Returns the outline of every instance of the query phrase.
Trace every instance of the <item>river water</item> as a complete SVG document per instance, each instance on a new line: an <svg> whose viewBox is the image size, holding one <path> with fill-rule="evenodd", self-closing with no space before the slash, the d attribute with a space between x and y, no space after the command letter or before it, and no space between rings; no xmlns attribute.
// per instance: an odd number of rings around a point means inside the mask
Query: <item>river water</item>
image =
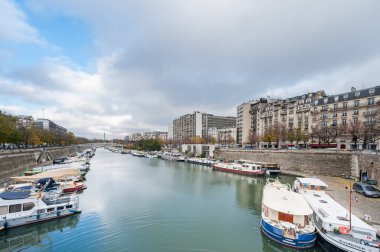
<svg viewBox="0 0 380 252"><path fill-rule="evenodd" d="M275 244L262 235L260 229L260 218L262 191L266 178L249 177L214 171L210 168L197 165L157 159L149 159L113 153L103 149L98 149L95 156L91 161L91 171L86 175L88 188L81 196L80 202L82 210L81 214L67 218L9 230L0 234L0 251L7 251L156 251L160 252L179 251L295 251ZM284 183L292 183L295 177L280 175L280 181ZM318 246L307 251L317 252L322 251Z"/></svg>

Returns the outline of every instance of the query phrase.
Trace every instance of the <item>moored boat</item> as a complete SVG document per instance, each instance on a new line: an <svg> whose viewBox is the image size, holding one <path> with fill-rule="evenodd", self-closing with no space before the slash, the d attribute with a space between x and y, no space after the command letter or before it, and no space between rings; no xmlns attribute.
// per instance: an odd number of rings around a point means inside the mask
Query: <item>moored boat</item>
<svg viewBox="0 0 380 252"><path fill-rule="evenodd" d="M313 247L317 238L314 225L311 218L313 212L312 210L302 196L292 191L289 186L282 184L277 180L273 182L267 182L263 190L261 228L263 233L272 240L288 247L300 249Z"/></svg>
<svg viewBox="0 0 380 252"><path fill-rule="evenodd" d="M262 175L265 173L261 165L253 163L245 162L216 162L216 163L212 165L213 169L225 172L229 172L234 173L246 175Z"/></svg>
<svg viewBox="0 0 380 252"><path fill-rule="evenodd" d="M376 236L376 229L373 228L346 209L329 196L326 192L327 186L323 181L313 178L297 178L294 184L294 188L304 197L313 210L313 218L317 230L321 238L319 242L327 251L338 251L361 252L380 252L380 241Z"/></svg>
<svg viewBox="0 0 380 252"><path fill-rule="evenodd" d="M76 194L68 195L63 195L56 193L39 192L32 195L28 192L4 192L0 194L0 228L1 230L35 223L48 220L60 218L72 215L80 212L79 205L79 198Z"/></svg>

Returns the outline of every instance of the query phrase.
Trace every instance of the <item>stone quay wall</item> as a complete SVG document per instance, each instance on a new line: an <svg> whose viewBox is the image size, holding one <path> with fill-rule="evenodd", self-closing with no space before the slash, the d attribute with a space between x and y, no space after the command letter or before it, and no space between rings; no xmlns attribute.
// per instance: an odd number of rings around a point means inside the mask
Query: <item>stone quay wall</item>
<svg viewBox="0 0 380 252"><path fill-rule="evenodd" d="M259 162L269 162L281 164L281 170L286 173L318 175L324 175L338 177L342 176L342 174L348 175L351 173L352 176L359 177L360 171L368 171L368 178L377 180L378 184L380 184L380 153L370 153L345 151L313 150L226 150L222 149L214 152L215 157L230 160L247 160Z"/></svg>
<svg viewBox="0 0 380 252"><path fill-rule="evenodd" d="M40 163L44 163L53 159L64 156L68 156L86 148L82 146L70 146L68 147L51 148L45 149L41 149L29 150L25 152L16 153L16 152L4 155L0 155L0 178L6 178L22 172L25 168L38 165Z"/></svg>

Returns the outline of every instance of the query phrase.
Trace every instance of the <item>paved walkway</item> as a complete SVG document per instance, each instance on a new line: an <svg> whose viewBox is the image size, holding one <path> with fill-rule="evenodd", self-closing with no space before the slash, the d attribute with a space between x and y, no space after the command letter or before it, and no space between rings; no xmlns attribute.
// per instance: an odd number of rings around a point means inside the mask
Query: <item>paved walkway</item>
<svg viewBox="0 0 380 252"><path fill-rule="evenodd" d="M369 224L378 230L378 234L380 234L380 198L368 198L356 192L352 192L352 213L359 217L359 218L363 219L365 215L371 215L371 221ZM294 173L292 174L307 177L313 177L318 178L325 182L329 186L327 193L340 204L347 209L349 208L349 189L350 180L338 177L334 177L319 175L314 175L298 173ZM353 180L352 184L355 182Z"/></svg>

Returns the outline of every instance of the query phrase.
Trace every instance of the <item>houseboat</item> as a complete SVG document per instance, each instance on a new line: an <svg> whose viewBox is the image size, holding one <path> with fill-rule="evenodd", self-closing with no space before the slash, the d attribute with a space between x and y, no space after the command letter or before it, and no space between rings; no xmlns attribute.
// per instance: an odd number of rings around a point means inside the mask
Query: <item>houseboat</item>
<svg viewBox="0 0 380 252"><path fill-rule="evenodd" d="M165 152L161 157L162 159L176 161L181 162L185 162L187 157L185 156L180 153L174 152Z"/></svg>
<svg viewBox="0 0 380 252"><path fill-rule="evenodd" d="M268 181L263 190L261 228L263 233L272 240L278 243L291 248L301 249L313 247L317 238L314 225L312 221L312 214L313 212L304 198L299 194L292 191L289 185L284 185L277 180L273 182Z"/></svg>
<svg viewBox="0 0 380 252"><path fill-rule="evenodd" d="M323 181L313 178L297 178L294 183L294 187L305 199L313 210L313 220L320 236L319 242L324 249L328 251L370 252L380 252L380 241L376 236L376 229L373 228L346 209L329 196L326 192L327 186Z"/></svg>
<svg viewBox="0 0 380 252"><path fill-rule="evenodd" d="M262 175L265 173L261 165L253 163L245 162L218 162L212 165L212 166L214 170L218 170L221 171L234 173L246 175Z"/></svg>
<svg viewBox="0 0 380 252"><path fill-rule="evenodd" d="M211 167L211 166L216 162L207 158L200 158L194 157L192 158L188 158L186 161L186 162L194 164L202 165Z"/></svg>

